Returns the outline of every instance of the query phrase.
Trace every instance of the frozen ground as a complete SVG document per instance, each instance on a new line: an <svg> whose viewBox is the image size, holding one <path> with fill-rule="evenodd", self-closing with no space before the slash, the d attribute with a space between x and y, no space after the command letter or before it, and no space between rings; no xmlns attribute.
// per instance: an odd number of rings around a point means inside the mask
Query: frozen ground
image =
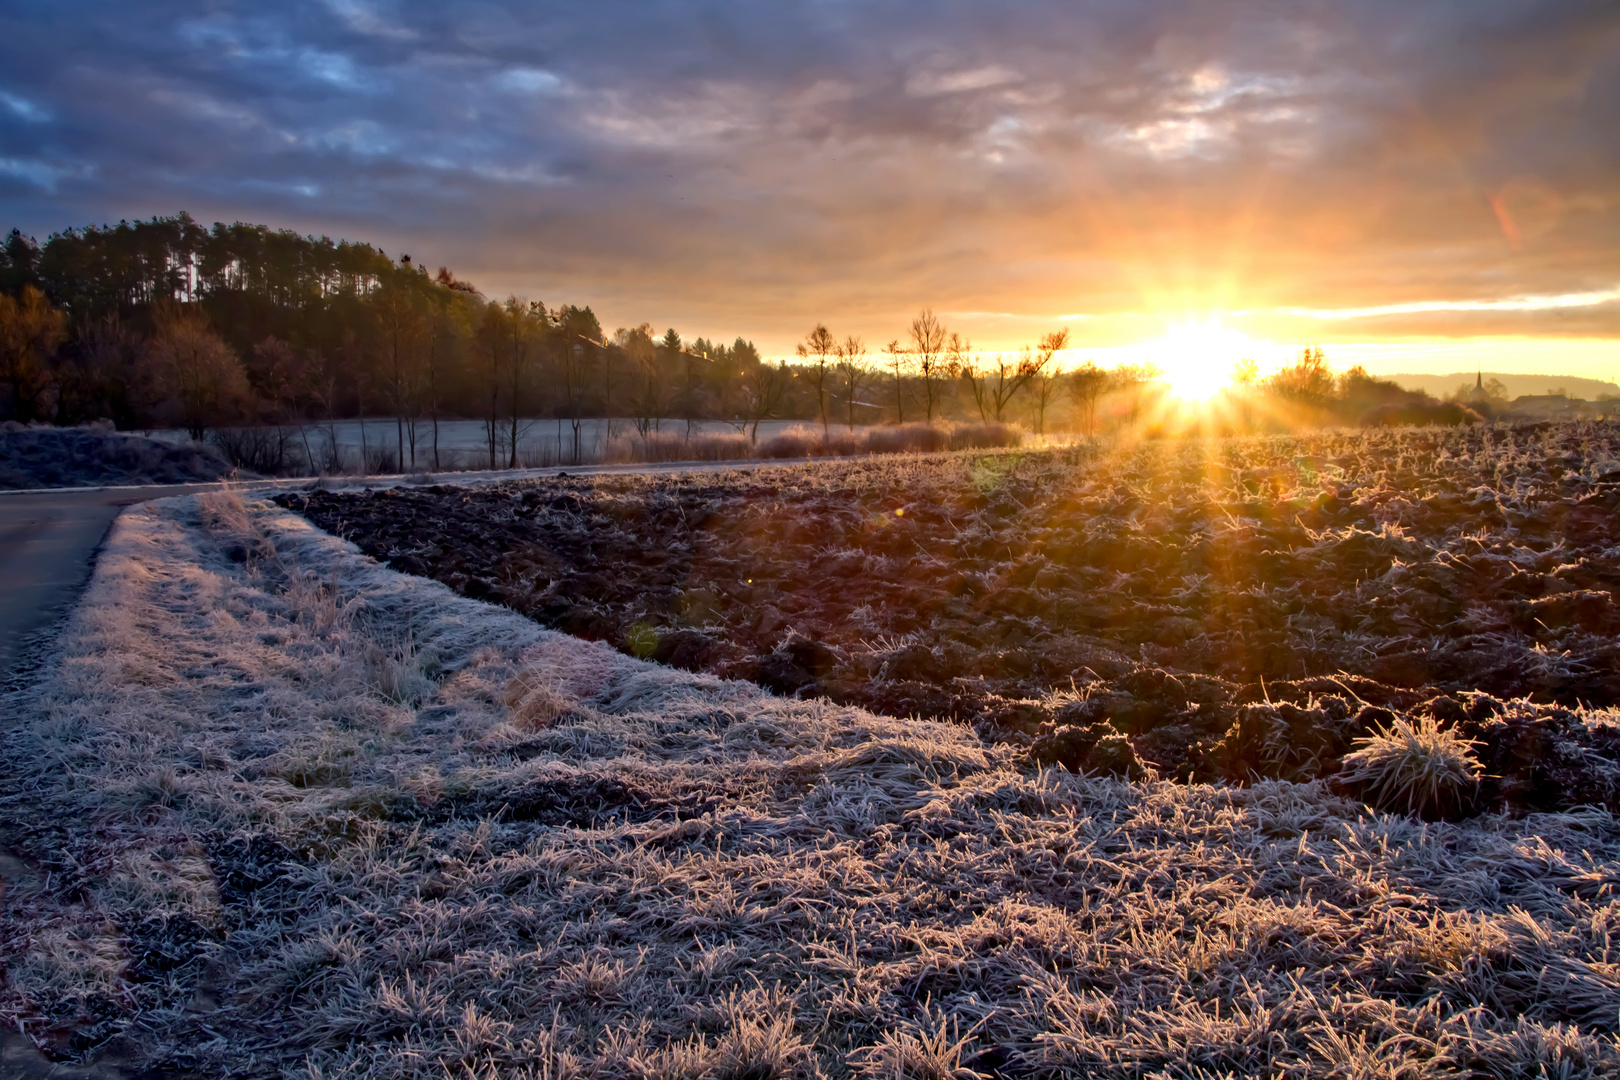
<svg viewBox="0 0 1620 1080"><path fill-rule="evenodd" d="M216 480L234 471L215 451L179 438L157 439L113 431L109 426L65 427L27 426L8 421L0 426L0 489L52 488L136 484L167 484Z"/></svg>
<svg viewBox="0 0 1620 1080"><path fill-rule="evenodd" d="M286 512L219 493L133 508L116 523L86 596L42 678L6 699L0 749L2 1023L60 1057L113 1056L125 1066L213 1076L532 1077L1069 1076L1609 1076L1620 1070L1619 829L1602 810L1435 824L1371 814L1314 786L1267 781L1248 789L1099 779L1029 766L1012 747L984 747L961 725L897 720L643 663L378 565Z"/></svg>

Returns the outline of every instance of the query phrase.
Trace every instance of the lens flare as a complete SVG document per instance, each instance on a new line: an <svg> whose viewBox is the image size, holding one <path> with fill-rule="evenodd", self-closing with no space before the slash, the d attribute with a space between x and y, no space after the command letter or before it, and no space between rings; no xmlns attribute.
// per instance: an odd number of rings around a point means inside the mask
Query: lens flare
<svg viewBox="0 0 1620 1080"><path fill-rule="evenodd" d="M1162 372L1162 377L1176 397L1191 400L1206 400L1228 385L1235 367L1242 359L1254 357L1260 343L1243 333L1222 326L1217 319L1201 322L1189 322L1172 325L1163 336L1144 345L1144 352Z"/></svg>

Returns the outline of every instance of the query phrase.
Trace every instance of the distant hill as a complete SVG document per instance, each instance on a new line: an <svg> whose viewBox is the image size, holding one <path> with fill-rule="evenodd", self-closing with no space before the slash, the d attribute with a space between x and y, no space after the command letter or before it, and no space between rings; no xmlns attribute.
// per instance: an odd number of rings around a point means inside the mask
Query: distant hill
<svg viewBox="0 0 1620 1080"><path fill-rule="evenodd" d="M1509 399L1524 395L1541 395L1551 393L1564 393L1571 397L1594 400L1606 395L1620 397L1620 386L1613 382L1574 376L1483 372L1484 381L1496 380L1504 384ZM1471 388L1475 385L1476 371L1438 375L1422 374L1393 374L1380 376L1410 390L1422 390L1438 398L1447 398L1464 384Z"/></svg>

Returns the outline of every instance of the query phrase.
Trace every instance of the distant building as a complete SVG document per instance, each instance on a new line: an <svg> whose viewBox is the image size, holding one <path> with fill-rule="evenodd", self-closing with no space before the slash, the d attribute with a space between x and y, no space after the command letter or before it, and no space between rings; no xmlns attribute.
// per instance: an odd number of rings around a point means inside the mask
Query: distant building
<svg viewBox="0 0 1620 1080"><path fill-rule="evenodd" d="M1489 400L1489 396L1483 385L1482 368L1476 373L1476 387L1468 394L1468 402L1473 405L1486 404Z"/></svg>

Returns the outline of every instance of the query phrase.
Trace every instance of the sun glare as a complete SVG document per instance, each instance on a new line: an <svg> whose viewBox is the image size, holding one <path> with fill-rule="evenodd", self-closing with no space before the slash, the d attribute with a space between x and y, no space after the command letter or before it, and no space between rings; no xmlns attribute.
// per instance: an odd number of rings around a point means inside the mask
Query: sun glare
<svg viewBox="0 0 1620 1080"><path fill-rule="evenodd" d="M1191 322L1172 325L1163 336L1146 344L1143 351L1162 372L1174 395L1187 400L1205 400L1228 385L1233 371L1240 360L1255 357L1259 342L1245 334L1222 326L1214 319L1203 322Z"/></svg>

